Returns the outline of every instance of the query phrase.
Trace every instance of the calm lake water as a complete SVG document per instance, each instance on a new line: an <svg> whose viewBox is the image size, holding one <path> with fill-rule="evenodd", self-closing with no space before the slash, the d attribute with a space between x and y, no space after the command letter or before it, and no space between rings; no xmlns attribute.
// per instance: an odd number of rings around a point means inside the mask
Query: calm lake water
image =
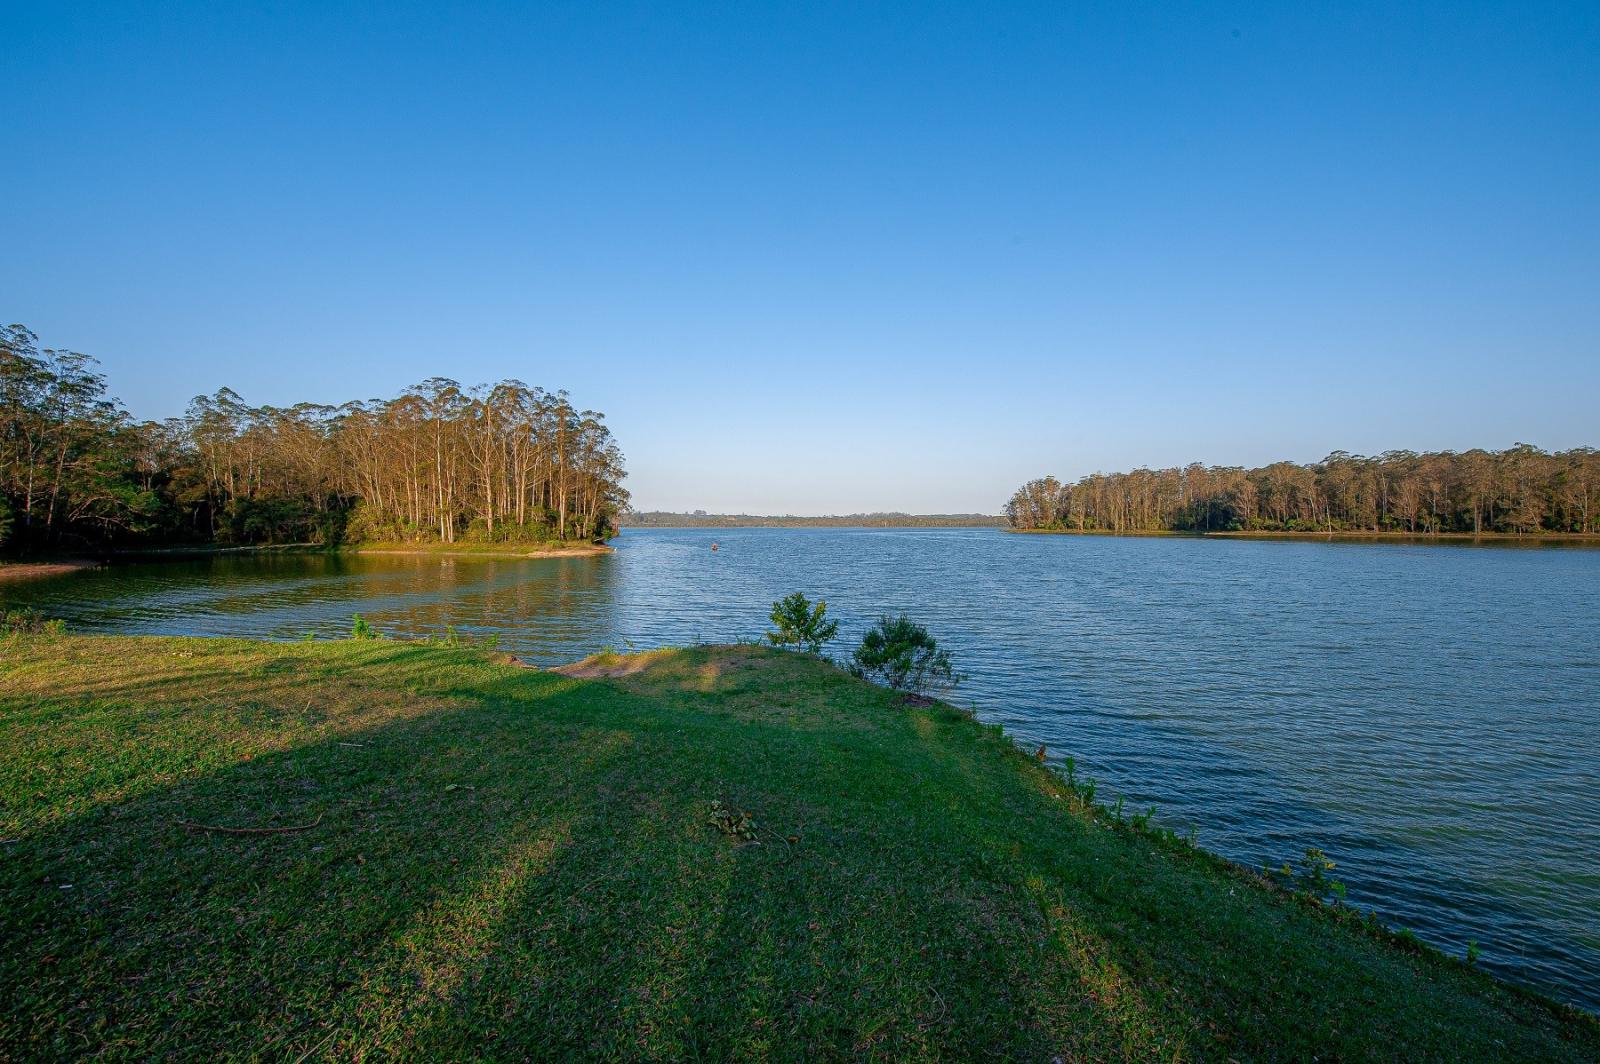
<svg viewBox="0 0 1600 1064"><path fill-rule="evenodd" d="M951 647L969 679L956 698L1027 744L1044 743L1099 779L1102 796L1125 795L1130 811L1155 804L1159 821L1238 861L1277 864L1317 845L1335 859L1352 901L1458 955L1475 939L1489 968L1593 1009L1600 1008L1600 551L1582 549L1008 535L995 530L629 530L608 557L533 561L427 557L238 556L138 564L0 588L0 602L34 605L82 630L294 638L307 631L342 636L357 611L388 633L495 633L503 646L543 663L565 662L596 650L759 637L772 599L797 588L827 599L849 642L881 611L910 611Z"/></svg>

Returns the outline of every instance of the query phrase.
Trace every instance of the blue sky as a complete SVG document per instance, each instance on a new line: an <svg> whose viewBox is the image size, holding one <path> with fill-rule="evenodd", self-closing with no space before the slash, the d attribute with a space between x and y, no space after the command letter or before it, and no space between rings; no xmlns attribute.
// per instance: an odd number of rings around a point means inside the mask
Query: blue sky
<svg viewBox="0 0 1600 1064"><path fill-rule="evenodd" d="M115 392L141 417L178 414L191 396L228 385L256 403L386 396L421 378L525 379L605 411L628 456L639 506L758 512L995 511L1022 478L1187 462L1250 463L1379 450L1600 444L1600 4L1140 5L682 4L443 5L10 3L0 9L6 64L0 107L8 160L0 170L0 316L102 360Z"/></svg>

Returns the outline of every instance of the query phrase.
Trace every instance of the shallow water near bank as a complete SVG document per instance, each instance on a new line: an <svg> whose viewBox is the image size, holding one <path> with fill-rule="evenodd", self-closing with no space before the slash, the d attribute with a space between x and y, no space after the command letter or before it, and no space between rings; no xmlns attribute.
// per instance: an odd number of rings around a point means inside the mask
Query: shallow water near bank
<svg viewBox="0 0 1600 1064"><path fill-rule="evenodd" d="M355 612L392 634L496 635L501 646L547 665L600 650L758 637L773 599L796 588L827 599L848 645L880 611L911 611L951 647L970 680L955 697L1029 745L1042 742L1100 780L1102 797L1125 796L1130 812L1155 804L1158 820L1241 862L1276 864L1316 845L1335 859L1352 901L1458 955L1475 939L1487 967L1591 1008L1600 1008L1600 773L1600 551L1589 549L1009 535L990 529L653 529L627 532L612 556L526 560L448 556L232 555L125 565L0 587L0 604L34 606L84 631L289 638L345 635Z"/></svg>

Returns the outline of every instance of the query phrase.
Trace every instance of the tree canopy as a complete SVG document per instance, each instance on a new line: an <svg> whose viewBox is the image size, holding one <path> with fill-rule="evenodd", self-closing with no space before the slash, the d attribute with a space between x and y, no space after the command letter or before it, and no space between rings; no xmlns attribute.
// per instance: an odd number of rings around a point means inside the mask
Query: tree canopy
<svg viewBox="0 0 1600 1064"><path fill-rule="evenodd" d="M1372 458L1337 452L1314 464L1279 462L1253 469L1201 465L1088 476L1068 485L1050 476L1030 481L1014 493L1004 510L1013 528L1115 531L1354 531L1424 533L1590 533L1600 530L1600 452L1587 447L1552 453L1521 443L1502 451L1431 452L1391 451Z"/></svg>
<svg viewBox="0 0 1600 1064"><path fill-rule="evenodd" d="M604 539L627 503L623 457L600 413L576 408L565 391L548 392L513 379L471 389L446 378L431 378L391 399L353 402L336 407L305 403L290 407L252 406L229 388L194 400L183 418L138 423L110 396L93 359L78 353L39 349L36 335L20 325L0 327L0 513L11 520L0 519L0 543L14 549L162 542L259 543L369 541L513 542Z"/></svg>

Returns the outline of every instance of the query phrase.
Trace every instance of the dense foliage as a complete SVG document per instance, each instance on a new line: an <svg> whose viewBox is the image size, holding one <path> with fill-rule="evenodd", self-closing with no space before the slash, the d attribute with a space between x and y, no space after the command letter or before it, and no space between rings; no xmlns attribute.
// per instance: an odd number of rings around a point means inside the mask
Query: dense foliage
<svg viewBox="0 0 1600 1064"><path fill-rule="evenodd" d="M884 616L865 633L849 664L851 673L889 687L922 695L931 689L951 689L962 679L954 670L949 652L941 649L926 628L902 613L896 617Z"/></svg>
<svg viewBox="0 0 1600 1064"><path fill-rule="evenodd" d="M138 424L109 396L93 359L71 352L40 350L34 333L15 325L0 328L0 545L14 550L176 542L262 543L376 541L511 542L602 539L610 534L625 503L623 458L600 414L573 408L565 392L549 393L514 380L472 389L436 377L394 398L331 406L251 407L229 389L194 400L184 418Z"/></svg>
<svg viewBox="0 0 1600 1064"><path fill-rule="evenodd" d="M1118 531L1382 531L1416 533L1588 533L1600 531L1600 452L1585 447L1552 454L1523 443L1506 450L1422 453L1395 450L1373 458L1338 452L1313 465L1280 462L1259 468L1191 466L1088 476L1066 485L1049 476L1024 484L1004 507L1013 528Z"/></svg>

